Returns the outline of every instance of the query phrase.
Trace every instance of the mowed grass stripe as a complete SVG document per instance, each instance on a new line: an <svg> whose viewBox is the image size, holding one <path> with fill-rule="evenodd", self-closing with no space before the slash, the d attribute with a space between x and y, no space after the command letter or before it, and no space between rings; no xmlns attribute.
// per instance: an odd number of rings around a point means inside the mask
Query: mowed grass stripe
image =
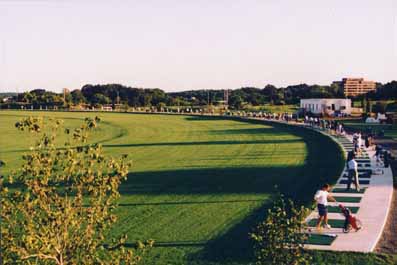
<svg viewBox="0 0 397 265"><path fill-rule="evenodd" d="M330 192L337 193L354 193L352 194L356 193L363 194L366 190L366 188L360 188L360 191L354 190L352 189L348 190L345 188L335 188Z"/></svg>
<svg viewBox="0 0 397 265"><path fill-rule="evenodd" d="M341 213L341 209L337 206L328 206L327 209L328 207L328 212L331 213ZM357 213L359 209L359 207L348 207L352 212L353 213Z"/></svg>
<svg viewBox="0 0 397 265"><path fill-rule="evenodd" d="M310 234L308 237L306 244L319 245L331 245L336 238L337 237L331 236L330 236L319 234Z"/></svg>
<svg viewBox="0 0 397 265"><path fill-rule="evenodd" d="M361 202L362 197L355 197L339 196L334 196L335 200L338 202L354 203L358 203Z"/></svg>
<svg viewBox="0 0 397 265"><path fill-rule="evenodd" d="M361 184L365 185L370 184L370 180L365 180L359 179L359 184ZM341 179L339 183L340 184L347 184L348 182L348 180L346 179ZM354 185L353 182L352 185Z"/></svg>

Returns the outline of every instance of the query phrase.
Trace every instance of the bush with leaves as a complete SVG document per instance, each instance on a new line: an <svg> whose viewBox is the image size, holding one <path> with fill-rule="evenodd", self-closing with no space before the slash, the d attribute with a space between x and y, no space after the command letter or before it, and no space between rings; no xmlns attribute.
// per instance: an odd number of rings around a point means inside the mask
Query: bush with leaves
<svg viewBox="0 0 397 265"><path fill-rule="evenodd" d="M1 255L4 263L42 264L136 264L139 260L141 251L123 248L126 236L116 239L105 239L105 235L116 220L116 216L113 212L116 206L116 201L120 196L118 189L121 182L127 178L130 164L126 155L118 159L104 157L101 144L87 144L89 132L95 129L100 121L97 117L95 119L87 118L81 127L73 129L65 129L61 120L47 120L29 117L16 123L17 129L37 135L38 141L28 154L23 155L23 163L22 167L1 180ZM60 133L66 134L68 141L60 148L56 146L56 140ZM138 248L153 244L152 242L138 243Z"/></svg>
<svg viewBox="0 0 397 265"><path fill-rule="evenodd" d="M256 262L259 265L265 264L288 265L309 264L310 260L310 257L304 248L304 244L307 239L307 235L304 233L307 227L304 221L305 217L307 216L308 210L303 207L296 207L293 202L294 201L284 199L283 195L279 195L272 208L268 210L266 219L258 225L250 235L254 243Z"/></svg>

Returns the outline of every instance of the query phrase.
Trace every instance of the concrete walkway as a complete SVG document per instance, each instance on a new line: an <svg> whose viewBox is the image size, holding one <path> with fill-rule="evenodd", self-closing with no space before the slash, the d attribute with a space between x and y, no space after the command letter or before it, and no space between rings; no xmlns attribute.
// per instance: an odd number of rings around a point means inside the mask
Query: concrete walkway
<svg viewBox="0 0 397 265"><path fill-rule="evenodd" d="M368 180L369 184L361 184L361 188L366 188L365 193L330 193L334 196L353 197L361 197L361 201L357 203L341 203L346 206L351 207L359 207L358 211L355 215L360 219L363 225L363 229L357 232L353 231L344 234L341 228L322 229L321 233L338 235L331 245L327 246L317 245L307 245L308 248L325 250L342 251L373 252L377 243L380 238L387 219L392 199L393 189L393 181L391 168L384 168L383 165L377 165L374 155L375 151L366 149L365 152L369 157L358 157L357 160L364 159L369 161L369 163L359 162L359 169L371 169L373 172L381 170L383 172L378 175L372 174L370 178L360 178L360 180ZM352 137L349 135L341 137L332 136L327 134L329 136L342 146L345 152L347 152L352 149ZM337 183L333 188L346 188L346 184L341 184L343 177L346 172L343 171ZM345 218L339 213L329 213L329 219L343 220ZM309 220L318 218L317 210L314 210L307 219ZM318 233L314 228L313 233Z"/></svg>

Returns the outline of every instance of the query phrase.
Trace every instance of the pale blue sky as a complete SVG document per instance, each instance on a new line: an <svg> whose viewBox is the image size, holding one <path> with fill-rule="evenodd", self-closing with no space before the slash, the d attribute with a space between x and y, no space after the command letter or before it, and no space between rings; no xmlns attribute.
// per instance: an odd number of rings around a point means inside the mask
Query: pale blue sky
<svg viewBox="0 0 397 265"><path fill-rule="evenodd" d="M194 0L142 0L138 1L128 0L0 0L0 91L22 91L35 88L42 88L59 91L64 87L75 89L87 83L118 83L140 87L157 87L170 91L217 88L237 88L243 86L263 87L267 82L280 86L305 82L310 83L326 84L346 76L362 76L371 80L386 82L397 78L397 0L256 0Z"/></svg>

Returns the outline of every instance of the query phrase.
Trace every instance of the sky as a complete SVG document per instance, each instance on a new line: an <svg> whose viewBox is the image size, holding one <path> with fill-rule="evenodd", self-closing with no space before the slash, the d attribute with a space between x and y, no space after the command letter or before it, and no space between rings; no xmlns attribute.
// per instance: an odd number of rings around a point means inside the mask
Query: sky
<svg viewBox="0 0 397 265"><path fill-rule="evenodd" d="M118 83L134 87L159 88L169 91L178 91L196 89L231 89L246 86L264 87L267 83L282 86L302 83L326 85L343 77L360 77L385 83L397 79L397 0L334 0L330 1L304 0L129 0L0 0L0 92L11 91L20 92L37 88L61 92L62 88L77 89L86 84Z"/></svg>

